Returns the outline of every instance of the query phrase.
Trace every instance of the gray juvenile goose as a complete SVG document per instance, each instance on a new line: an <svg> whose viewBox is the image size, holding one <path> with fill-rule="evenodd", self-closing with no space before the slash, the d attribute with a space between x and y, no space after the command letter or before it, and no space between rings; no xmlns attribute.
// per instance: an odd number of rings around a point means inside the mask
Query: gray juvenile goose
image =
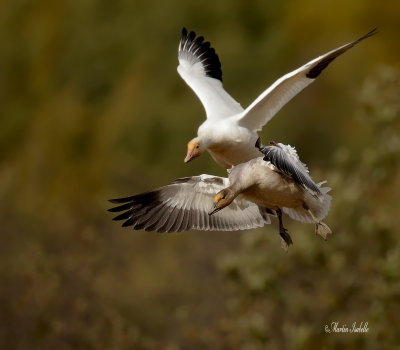
<svg viewBox="0 0 400 350"><path fill-rule="evenodd" d="M212 215L229 205L240 194L244 199L263 207L268 208L277 214L279 222L279 232L282 238L282 247L286 250L292 242L291 238L284 227L282 219L282 210L292 218L298 221L315 224L315 232L325 239L331 232L330 228L321 221L327 214L330 207L331 197L328 193L331 188L321 187L324 182L317 184L311 179L307 166L300 161L296 151L293 147L279 143L272 143L268 146L261 146L259 138L255 146L265 155L233 167L229 172L229 186L218 192L214 198L214 209L209 213Z"/></svg>
<svg viewBox="0 0 400 350"><path fill-rule="evenodd" d="M315 232L325 239L330 230L328 226L321 221L327 214L330 208L331 196L327 194L330 188L321 187L322 183L315 184L309 175L307 167L300 161L294 148L278 143L263 147L258 140L256 146L265 155L233 167L229 172L229 178L206 175L195 176L178 179L168 185L149 192L129 197L110 200L120 205L108 210L112 212L124 212L113 219L116 220L125 220L122 226L132 226L136 230L143 229L147 231L168 232L186 231L191 229L202 230L227 231L250 229L263 226L270 223L269 214L277 215L279 220L279 232L282 239L282 246L286 251L292 240L282 223L282 211L297 221L315 224Z"/></svg>

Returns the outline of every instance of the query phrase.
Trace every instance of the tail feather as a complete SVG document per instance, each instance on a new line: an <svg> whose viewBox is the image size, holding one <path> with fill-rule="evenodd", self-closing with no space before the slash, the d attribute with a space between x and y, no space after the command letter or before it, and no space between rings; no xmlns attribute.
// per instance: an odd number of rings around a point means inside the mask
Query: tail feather
<svg viewBox="0 0 400 350"><path fill-rule="evenodd" d="M308 207L316 218L321 221L322 219L326 217L330 209L331 202L332 198L328 193L331 189L330 187L320 187L326 182L322 182L317 184L321 192L320 196L314 197L311 193L307 192L305 194L305 202ZM310 223L314 222L311 216L307 210L301 207L299 208L283 208L284 212L293 219L301 222Z"/></svg>

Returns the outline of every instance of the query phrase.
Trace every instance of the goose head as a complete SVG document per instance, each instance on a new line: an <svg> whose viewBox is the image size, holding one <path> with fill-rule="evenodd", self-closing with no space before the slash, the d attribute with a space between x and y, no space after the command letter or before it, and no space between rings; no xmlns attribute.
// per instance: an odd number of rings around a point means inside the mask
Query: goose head
<svg viewBox="0 0 400 350"><path fill-rule="evenodd" d="M188 142L187 147L187 154L184 160L185 164L186 163L199 156L204 152L204 150L200 142L200 139L197 137Z"/></svg>
<svg viewBox="0 0 400 350"><path fill-rule="evenodd" d="M227 206L232 203L232 202L235 198L236 197L234 191L229 188L225 188L216 194L213 201L213 207L211 211L207 214L212 215L219 211Z"/></svg>

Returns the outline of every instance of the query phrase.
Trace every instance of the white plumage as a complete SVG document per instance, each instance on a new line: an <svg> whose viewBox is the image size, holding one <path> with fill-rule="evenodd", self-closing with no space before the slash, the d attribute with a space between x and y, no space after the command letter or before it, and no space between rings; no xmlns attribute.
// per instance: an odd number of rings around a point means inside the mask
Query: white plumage
<svg viewBox="0 0 400 350"><path fill-rule="evenodd" d="M207 120L198 128L198 136L189 142L185 163L200 155L204 150L208 151L217 163L226 168L245 162L259 155L253 146L258 137L257 133L283 106L308 85L312 83L321 72L337 57L360 42L376 33L376 28L358 39L326 53L314 59L297 69L281 77L260 95L245 109L223 89L221 65L218 57L209 42L205 42L203 37L197 37L193 31L189 32L183 28L178 51L179 64L177 69L179 74L195 93L202 103L206 112Z"/></svg>

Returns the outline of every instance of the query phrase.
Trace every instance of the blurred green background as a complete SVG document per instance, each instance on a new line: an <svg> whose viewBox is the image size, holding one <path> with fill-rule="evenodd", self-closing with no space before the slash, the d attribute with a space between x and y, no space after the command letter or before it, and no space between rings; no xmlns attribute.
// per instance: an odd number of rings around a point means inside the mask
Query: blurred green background
<svg viewBox="0 0 400 350"><path fill-rule="evenodd" d="M7 0L0 2L0 189L1 201L0 288L0 349L255 349L353 349L400 348L398 329L400 322L400 251L398 242L400 202L400 101L399 33L400 1L349 1L172 1L36 0ZM244 107L279 77L315 57L379 27L379 33L334 61L319 79L288 104L261 132L264 143L273 140L295 145L316 181L326 179L332 188L333 206L326 221L334 232L327 243L314 235L312 226L285 219L295 243L287 255L281 250L276 221L262 229L246 232L195 232L162 235L124 229L111 220L107 199L136 194L168 183L175 178L203 173L224 175L207 154L188 165L183 164L187 143L205 117L201 104L176 73L178 42L183 25L206 37L215 47L223 64L224 86ZM326 334L324 328L332 322L349 325L368 322L368 334Z"/></svg>

